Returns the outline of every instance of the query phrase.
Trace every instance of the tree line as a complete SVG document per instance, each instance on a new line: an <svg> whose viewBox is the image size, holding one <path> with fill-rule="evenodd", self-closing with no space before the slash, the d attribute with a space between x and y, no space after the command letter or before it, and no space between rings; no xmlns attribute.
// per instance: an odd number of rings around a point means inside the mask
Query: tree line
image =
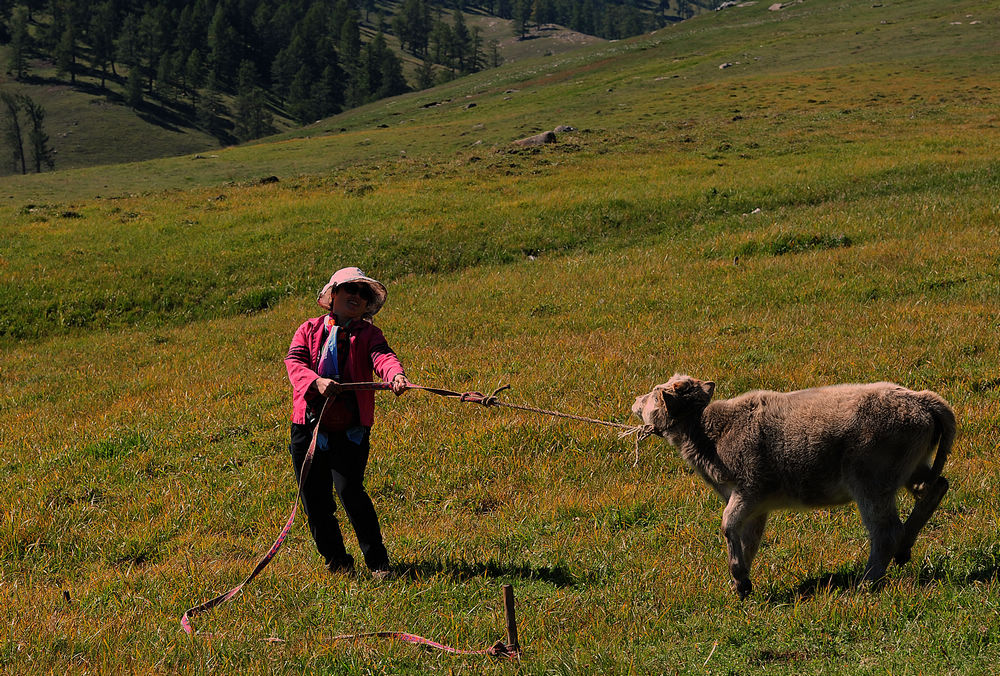
<svg viewBox="0 0 1000 676"><path fill-rule="evenodd" d="M138 109L146 96L193 108L198 125L218 135L224 114L234 119L233 135L241 141L271 133L275 108L304 124L348 108L500 64L497 41L486 42L477 26L468 27L463 9L512 20L515 33L523 38L531 24L559 23L582 32L612 38L625 37L658 27L668 20L669 0L467 0L408 0L378 5L375 0L49 0L0 0L0 41L8 46L7 73L20 80L29 76L29 57L42 57L54 63L59 75L72 83L83 73L99 79L103 89L111 81L120 86L127 104ZM386 35L394 35L402 50L420 62L412 83L404 78L402 58L390 45Z"/></svg>

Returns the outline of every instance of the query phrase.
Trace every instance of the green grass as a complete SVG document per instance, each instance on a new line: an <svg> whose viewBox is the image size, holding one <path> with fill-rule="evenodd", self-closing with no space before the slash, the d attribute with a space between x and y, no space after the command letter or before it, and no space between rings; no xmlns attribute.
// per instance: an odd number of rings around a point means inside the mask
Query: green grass
<svg viewBox="0 0 1000 676"><path fill-rule="evenodd" d="M0 669L19 672L245 672L806 673L990 673L1000 656L997 438L1000 415L998 144L997 12L982 2L805 3L772 13L760 4L713 14L648 36L503 69L353 112L276 142L226 150L210 160L173 160L4 181L9 197L0 211L0 301L4 351L0 367L0 602L12 610L0 635ZM757 590L741 604L729 590L717 500L662 440L646 440L634 468L631 445L604 428L453 402L414 391L399 399L380 393L368 483L402 579L385 584L326 576L301 523L270 567L235 601L195 620L206 635L190 641L178 627L184 609L240 582L281 529L295 494L286 445L290 392L281 359L296 325L318 311L312 296L333 269L355 263L389 284L389 302L377 318L417 383L485 391L510 382L507 401L627 423L633 397L678 371L717 381L720 398L758 387L781 389L884 379L940 392L955 406L961 432L945 471L953 487L919 539L910 565L891 568L884 590L854 587L867 553L865 533L853 508L773 516L752 574ZM504 636L500 587L514 584L524 656L517 665L436 654L393 642L333 643L331 637L356 631L407 630L462 647L483 647ZM508 140L567 122L578 129L539 151L511 151Z"/></svg>

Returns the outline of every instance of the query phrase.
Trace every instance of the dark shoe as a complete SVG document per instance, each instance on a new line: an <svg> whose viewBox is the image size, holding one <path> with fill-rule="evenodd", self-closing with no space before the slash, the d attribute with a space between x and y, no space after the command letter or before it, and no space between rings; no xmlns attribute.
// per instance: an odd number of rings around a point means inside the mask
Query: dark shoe
<svg viewBox="0 0 1000 676"><path fill-rule="evenodd" d="M354 558L348 555L344 558L336 559L328 563L327 566L331 573L337 574L350 575L354 573Z"/></svg>

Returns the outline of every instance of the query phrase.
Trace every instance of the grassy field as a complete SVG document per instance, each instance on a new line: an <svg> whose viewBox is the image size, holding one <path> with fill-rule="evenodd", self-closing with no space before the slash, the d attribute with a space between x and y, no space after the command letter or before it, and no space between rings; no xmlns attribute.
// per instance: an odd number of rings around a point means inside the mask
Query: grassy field
<svg viewBox="0 0 1000 676"><path fill-rule="evenodd" d="M775 12L760 3L708 15L643 37L516 64L368 107L275 140L216 154L4 180L0 194L0 599L0 672L623 673L992 673L1000 657L1000 462L1000 319L995 308L1000 292L1000 12L980 0L871 3L809 0ZM327 575L301 522L269 568L235 600L194 622L204 634L190 640L178 625L184 609L240 582L277 536L296 493L286 446L291 394L281 360L297 323L319 311L313 296L333 269L354 263L389 284L390 301L377 318L417 383L462 390L511 385L506 401L626 423L633 398L677 371L718 382L717 395L883 379L940 392L955 408L961 430L945 472L953 486L917 543L911 564L891 568L883 590L856 587L868 550L855 508L774 516L752 573L757 590L743 603L728 588L719 502L661 440L646 440L634 468L631 445L604 428L449 401L418 392L380 396L368 481L400 579L386 583ZM329 638L351 632L404 629L461 647L481 648L504 636L500 585L514 584L524 655L518 664L443 655L392 642L334 643ZM562 123L577 127L544 149L514 150L509 141Z"/></svg>

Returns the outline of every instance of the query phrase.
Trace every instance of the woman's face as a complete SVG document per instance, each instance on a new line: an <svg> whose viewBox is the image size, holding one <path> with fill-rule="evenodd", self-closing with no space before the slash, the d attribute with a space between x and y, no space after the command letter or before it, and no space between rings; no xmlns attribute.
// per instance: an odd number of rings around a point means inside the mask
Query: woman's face
<svg viewBox="0 0 1000 676"><path fill-rule="evenodd" d="M337 286L332 297L332 311L340 320L351 320L360 318L367 312L369 301L371 297L371 291L367 285L362 283L344 283Z"/></svg>

